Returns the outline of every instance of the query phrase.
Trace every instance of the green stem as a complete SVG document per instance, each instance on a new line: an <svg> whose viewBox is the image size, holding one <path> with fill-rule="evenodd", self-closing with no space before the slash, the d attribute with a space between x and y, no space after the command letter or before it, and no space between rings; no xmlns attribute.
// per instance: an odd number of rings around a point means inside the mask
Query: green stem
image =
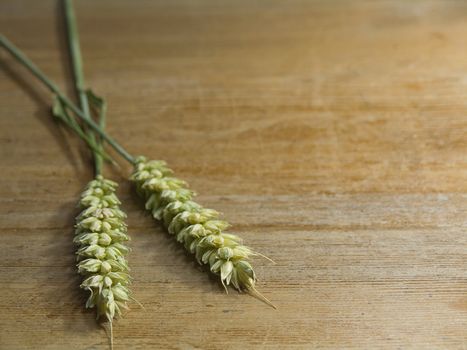
<svg viewBox="0 0 467 350"><path fill-rule="evenodd" d="M99 127L103 130L105 130L106 120L106 104L104 100L102 100L102 103L99 110L99 118L98 116ZM100 174L103 163L103 159L102 156L98 153L97 152L97 157L95 157L95 161L96 173ZM102 142L99 142L98 147L99 147L101 151L103 151L103 147Z"/></svg>
<svg viewBox="0 0 467 350"><path fill-rule="evenodd" d="M90 140L89 135L84 132L81 127L77 122L75 118L70 117L62 105L61 107L59 107L63 109L63 114L53 114L58 118L66 125L76 133L90 148L93 152L98 154L104 159L110 162L115 165L117 164L114 161L104 150L100 145L96 144L96 140ZM57 97L60 104L62 103Z"/></svg>
<svg viewBox="0 0 467 350"><path fill-rule="evenodd" d="M71 0L64 0L65 13L67 26L69 46L72 63L73 72L75 80L75 86L78 95L80 108L87 119L91 119L91 115L87 96L85 88L82 58L80 47L79 36L74 12L72 2ZM97 152L93 150L93 154L95 162L95 176L101 174L102 164L102 156ZM87 133L89 137L92 141L96 140L94 133L90 129ZM102 125L100 125L102 129L104 129Z"/></svg>
<svg viewBox="0 0 467 350"><path fill-rule="evenodd" d="M15 46L4 36L0 34L0 44L14 57L29 70L35 76L50 90L55 93L60 100L79 118L98 134L125 159L131 164L135 164L135 158L123 148L120 144L107 134L91 119L87 119L83 112L64 95L55 83L48 78L33 62L28 59L28 57Z"/></svg>

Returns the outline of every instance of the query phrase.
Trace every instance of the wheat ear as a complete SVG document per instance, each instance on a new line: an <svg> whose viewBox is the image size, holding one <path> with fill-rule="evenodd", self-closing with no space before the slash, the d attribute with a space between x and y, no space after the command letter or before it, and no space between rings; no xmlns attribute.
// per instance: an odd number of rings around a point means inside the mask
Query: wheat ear
<svg viewBox="0 0 467 350"><path fill-rule="evenodd" d="M254 288L257 278L249 259L252 255L259 255L243 244L241 238L235 235L223 232L230 226L226 221L220 219L220 214L215 210L205 208L192 200L195 194L187 188L187 184L181 180L173 177L173 171L169 169L164 161L152 160L148 161L144 156L136 157L134 171L129 179L135 183L138 194L144 198L146 202L145 207L156 220L160 220L171 234L191 253L195 256L198 263L209 265L211 272L220 276L220 280L227 292L227 286L231 285L239 291L247 291L273 306L273 305Z"/></svg>
<svg viewBox="0 0 467 350"><path fill-rule="evenodd" d="M127 227L124 221L126 214L119 208L120 202L115 193L118 184L99 175L90 182L81 196L80 205L83 209L76 219L74 243L79 247L77 251L78 271L84 278L80 287L90 292L86 304L87 308L97 307L97 318L105 317L110 324L116 316L120 316L123 310L128 308L127 303L130 299L130 292L128 288L130 281L128 264L125 258L130 249L124 243L130 239L127 233Z"/></svg>

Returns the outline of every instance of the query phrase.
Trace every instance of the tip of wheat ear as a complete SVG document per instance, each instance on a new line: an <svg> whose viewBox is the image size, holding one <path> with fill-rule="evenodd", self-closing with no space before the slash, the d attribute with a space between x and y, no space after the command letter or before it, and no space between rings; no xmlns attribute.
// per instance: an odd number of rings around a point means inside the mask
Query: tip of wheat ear
<svg viewBox="0 0 467 350"><path fill-rule="evenodd" d="M81 196L79 203L82 209L76 219L74 243L78 246L77 255L78 265L78 272L84 277L80 287L85 290L89 291L90 295L86 303L87 308L97 308L97 318L104 317L109 323L111 347L113 347L113 331L112 324L114 317L121 315L122 311L128 308L126 303L132 298L128 286L130 281L128 264L126 258L129 248L124 243L130 239L127 233L127 227L124 221L126 215L119 207L120 202L115 193L118 184L98 175L93 181L89 182Z"/></svg>
<svg viewBox="0 0 467 350"><path fill-rule="evenodd" d="M156 220L160 220L171 234L191 253L195 256L198 263L209 265L211 272L218 275L227 292L227 286L231 285L237 290L247 292L273 307L273 304L255 289L256 275L248 259L253 255L264 255L253 252L249 247L242 244L242 240L238 236L223 232L230 225L220 218L220 214L214 210L205 208L193 201L194 193L190 190L185 182L173 176L173 171L169 169L164 161L156 160L148 160L141 156L136 159L134 171L129 179L135 183L138 194L144 198L146 208Z"/></svg>

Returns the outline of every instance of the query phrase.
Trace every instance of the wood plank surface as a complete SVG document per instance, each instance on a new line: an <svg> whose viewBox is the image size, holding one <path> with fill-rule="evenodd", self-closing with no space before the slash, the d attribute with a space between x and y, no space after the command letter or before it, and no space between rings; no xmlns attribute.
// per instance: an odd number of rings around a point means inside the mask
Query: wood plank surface
<svg viewBox="0 0 467 350"><path fill-rule="evenodd" d="M221 211L250 246L277 261L275 266L260 258L253 261L259 277L258 288L279 307L275 311L246 294L226 293L146 214L125 178L131 169L123 163L120 170L108 168L106 174L121 183L119 195L128 214L132 252L129 258L132 269L134 295L145 307L145 311L132 303L130 311L114 325L116 349L467 349L467 45L467 3L459 1L221 1L217 0L181 1L80 0L75 2L88 85L109 102L108 130L133 153L164 160L197 191L199 202ZM56 125L50 115L51 95L5 52L0 52L0 349L109 349L105 330L95 322L94 311L84 309L85 295L79 290L72 240L78 195L92 176L90 157L83 143ZM73 94L61 8L58 1L0 0L0 31L23 49L43 70L69 92Z"/></svg>

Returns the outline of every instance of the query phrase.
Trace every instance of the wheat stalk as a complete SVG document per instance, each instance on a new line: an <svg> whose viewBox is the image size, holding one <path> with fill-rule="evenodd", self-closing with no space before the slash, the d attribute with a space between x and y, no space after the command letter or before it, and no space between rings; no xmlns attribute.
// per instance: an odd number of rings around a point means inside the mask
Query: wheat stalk
<svg viewBox="0 0 467 350"><path fill-rule="evenodd" d="M127 226L124 221L126 214L119 208L120 202L115 193L118 184L99 175L94 180L90 181L81 196L79 204L83 209L76 219L74 243L78 246L77 254L78 264L78 272L85 278L79 287L90 292L86 304L87 308L97 307L97 318L104 317L109 322L111 329L114 316L120 316L123 310L128 309L127 304L130 298L130 292L128 288L130 281L128 264L125 256L130 250L124 243L130 239L127 233Z"/></svg>
<svg viewBox="0 0 467 350"><path fill-rule="evenodd" d="M145 207L156 220L160 220L167 229L190 253L194 255L198 263L209 265L211 272L218 275L222 284L227 292L227 286L231 285L239 291L246 291L258 297L274 307L269 301L256 290L255 285L257 278L253 268L249 261L250 256L260 255L241 243L241 238L235 235L223 232L230 226L226 221L220 219L220 213L214 210L205 208L192 200L195 194L187 186L185 182L173 176L173 171L169 169L164 161L152 160L148 161L144 156L136 157L134 171L129 179L135 183L138 194L146 200Z"/></svg>

